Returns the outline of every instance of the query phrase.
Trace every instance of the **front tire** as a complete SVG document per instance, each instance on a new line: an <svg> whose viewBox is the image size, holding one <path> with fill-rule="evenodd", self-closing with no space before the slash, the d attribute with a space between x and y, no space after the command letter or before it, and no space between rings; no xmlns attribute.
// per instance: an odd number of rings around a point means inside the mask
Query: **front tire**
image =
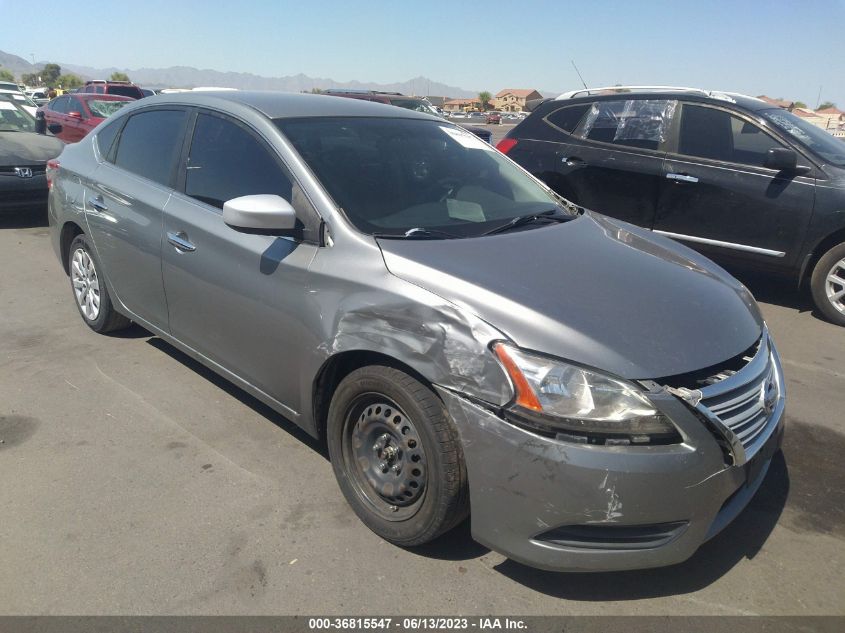
<svg viewBox="0 0 845 633"><path fill-rule="evenodd" d="M129 319L115 311L105 281L100 272L102 268L85 234L79 234L72 242L69 250L68 268L72 291L78 309L85 323L93 330L99 333L105 333L125 328L132 324Z"/></svg>
<svg viewBox="0 0 845 633"><path fill-rule="evenodd" d="M468 516L468 494L466 470L458 433L442 402L430 388L400 370L384 366L368 366L353 371L341 381L333 395L329 410L327 430L328 447L335 475L345 497L359 518L373 531L386 540L400 546L414 546L428 542L457 525Z"/></svg>
<svg viewBox="0 0 845 633"><path fill-rule="evenodd" d="M811 290L815 305L826 318L833 323L845 327L845 243L841 243L827 251L820 259L814 268L811 280Z"/></svg>

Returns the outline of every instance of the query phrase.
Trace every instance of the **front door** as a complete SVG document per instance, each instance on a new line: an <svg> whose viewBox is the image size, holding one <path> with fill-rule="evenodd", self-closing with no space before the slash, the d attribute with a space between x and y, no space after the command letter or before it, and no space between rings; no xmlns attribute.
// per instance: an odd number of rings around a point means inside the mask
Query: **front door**
<svg viewBox="0 0 845 633"><path fill-rule="evenodd" d="M242 232L223 224L222 204L232 198L254 194L277 194L292 202L299 216L303 211L290 176L270 147L251 131L228 118L208 113L198 114L185 170L183 193L175 193L166 205L164 225L163 273L172 336L295 412L300 409L300 360L304 350L316 347L301 319L301 307L311 300L307 290L308 267L317 251L316 245L291 238Z"/></svg>
<svg viewBox="0 0 845 633"><path fill-rule="evenodd" d="M686 103L682 107L677 138L677 148L665 159L654 230L680 240L714 258L770 268L789 268L796 265L814 204L815 180L811 172L803 176L779 172L763 167L768 149L787 147L748 117L742 117L718 107ZM799 164L811 164L799 154Z"/></svg>

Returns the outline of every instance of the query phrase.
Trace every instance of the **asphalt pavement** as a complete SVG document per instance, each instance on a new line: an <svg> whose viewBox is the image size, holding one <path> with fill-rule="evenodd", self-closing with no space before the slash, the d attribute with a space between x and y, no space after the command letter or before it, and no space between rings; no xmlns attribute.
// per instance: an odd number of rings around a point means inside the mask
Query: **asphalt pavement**
<svg viewBox="0 0 845 633"><path fill-rule="evenodd" d="M743 278L760 302L783 358L788 391L788 424L783 455L777 457L756 499L728 529L704 546L689 561L671 568L608 574L555 574L524 567L471 541L467 524L426 546L406 551L388 544L364 527L346 504L336 484L324 448L280 416L138 326L112 336L96 335L82 323L73 302L69 283L53 253L43 218L0 220L0 614L570 614L845 614L845 472L841 461L845 451L845 331L821 320L804 294L770 278ZM497 137L509 128L495 125Z"/></svg>

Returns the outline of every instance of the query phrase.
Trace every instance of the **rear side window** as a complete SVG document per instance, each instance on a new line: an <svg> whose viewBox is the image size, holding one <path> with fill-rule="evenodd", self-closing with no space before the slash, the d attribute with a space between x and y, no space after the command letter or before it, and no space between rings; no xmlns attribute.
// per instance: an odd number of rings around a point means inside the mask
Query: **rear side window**
<svg viewBox="0 0 845 633"><path fill-rule="evenodd" d="M652 100L634 100L602 101L594 103L584 119L582 135L590 140L643 149L656 150L665 141L667 132L676 108L677 102L673 100Z"/></svg>
<svg viewBox="0 0 845 633"><path fill-rule="evenodd" d="M166 186L170 186L171 177L182 146L186 112L178 110L155 110L132 115L124 127L119 140L114 162L117 166Z"/></svg>
<svg viewBox="0 0 845 633"><path fill-rule="evenodd" d="M248 131L231 121L215 116L200 114L197 118L188 161L185 188L185 194L221 210L225 201L245 195L264 194L276 194L291 202L292 184L268 149Z"/></svg>
<svg viewBox="0 0 845 633"><path fill-rule="evenodd" d="M583 105L568 106L559 109L546 116L547 122L564 131L570 134L574 131L586 112L590 109L592 104L581 104Z"/></svg>
<svg viewBox="0 0 845 633"><path fill-rule="evenodd" d="M761 167L764 163L769 149L785 147L756 125L722 110L707 107L684 104L682 113L679 137L678 152L685 155L708 159Z"/></svg>

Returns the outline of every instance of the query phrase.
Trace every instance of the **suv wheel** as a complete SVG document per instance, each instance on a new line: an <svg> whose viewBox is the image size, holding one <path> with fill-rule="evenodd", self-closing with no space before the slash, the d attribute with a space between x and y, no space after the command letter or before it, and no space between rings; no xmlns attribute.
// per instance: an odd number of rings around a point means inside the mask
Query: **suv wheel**
<svg viewBox="0 0 845 633"><path fill-rule="evenodd" d="M100 274L101 267L85 235L80 233L72 242L69 251L68 269L73 293L80 314L87 325L96 332L103 333L125 328L130 325L131 321L114 310L105 281Z"/></svg>
<svg viewBox="0 0 845 633"><path fill-rule="evenodd" d="M361 520L380 537L399 546L412 546L426 543L460 523L468 514L467 478L462 450L457 431L443 404L432 390L404 372L386 366L368 366L351 372L337 387L330 404L327 433L328 447L334 471L343 494Z"/></svg>
<svg viewBox="0 0 845 633"><path fill-rule="evenodd" d="M811 287L814 303L827 319L840 326L845 326L845 242L832 248L820 258L813 272L811 280Z"/></svg>

